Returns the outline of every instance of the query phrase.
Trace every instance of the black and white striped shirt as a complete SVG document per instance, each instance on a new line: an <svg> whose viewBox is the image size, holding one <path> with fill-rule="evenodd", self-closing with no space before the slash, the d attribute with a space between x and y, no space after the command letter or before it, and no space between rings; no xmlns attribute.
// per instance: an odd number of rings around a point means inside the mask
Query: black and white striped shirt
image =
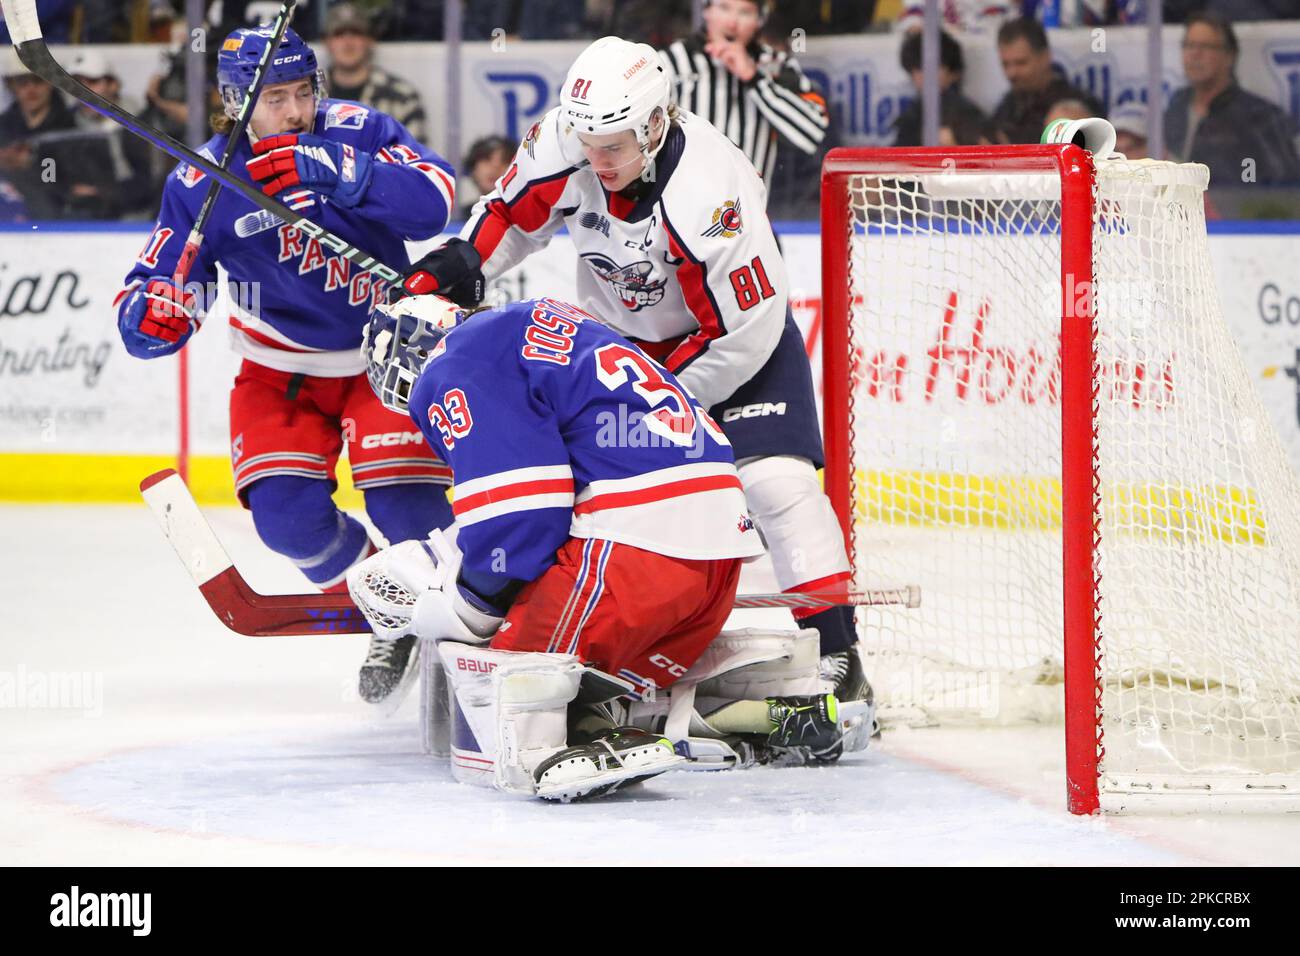
<svg viewBox="0 0 1300 956"><path fill-rule="evenodd" d="M757 41L748 48L759 69L749 82L742 82L704 52L705 36L699 34L675 42L659 55L676 91L677 104L712 123L748 156L766 183L770 184L778 147L778 137L806 154L814 154L827 133L828 117L825 100L789 55Z"/></svg>

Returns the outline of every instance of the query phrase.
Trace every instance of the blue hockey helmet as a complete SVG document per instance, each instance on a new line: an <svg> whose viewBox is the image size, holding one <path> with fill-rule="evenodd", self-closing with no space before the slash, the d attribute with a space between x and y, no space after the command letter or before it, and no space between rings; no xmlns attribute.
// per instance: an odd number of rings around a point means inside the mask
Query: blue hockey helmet
<svg viewBox="0 0 1300 956"><path fill-rule="evenodd" d="M450 300L432 294L404 297L390 304L378 306L371 314L362 345L369 385L384 406L400 413L408 413L411 391L421 371L450 331L463 321L468 312Z"/></svg>
<svg viewBox="0 0 1300 956"><path fill-rule="evenodd" d="M226 115L236 118L253 81L264 52L274 36L274 27L237 28L223 42L217 56L217 82ZM311 79L317 98L325 95L324 78L314 51L292 28L286 28L279 48L268 65L266 85Z"/></svg>

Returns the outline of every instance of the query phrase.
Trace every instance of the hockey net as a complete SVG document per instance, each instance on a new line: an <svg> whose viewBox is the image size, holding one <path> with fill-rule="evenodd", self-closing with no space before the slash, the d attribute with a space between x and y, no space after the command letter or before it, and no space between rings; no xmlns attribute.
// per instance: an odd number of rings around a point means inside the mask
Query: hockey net
<svg viewBox="0 0 1300 956"><path fill-rule="evenodd" d="M1300 487L1232 341L1213 287L1203 212L1205 166L1093 160L1076 146L836 151L822 173L826 487L845 527L857 588L920 584L921 608L861 608L858 620L884 721L917 724L1065 719L1069 805L1077 812L1144 805L1273 809L1300 797Z"/></svg>

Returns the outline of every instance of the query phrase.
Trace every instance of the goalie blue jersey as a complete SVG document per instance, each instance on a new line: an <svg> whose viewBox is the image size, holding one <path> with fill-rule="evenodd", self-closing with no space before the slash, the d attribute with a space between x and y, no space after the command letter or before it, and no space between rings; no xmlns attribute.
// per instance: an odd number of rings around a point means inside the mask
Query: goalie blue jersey
<svg viewBox="0 0 1300 956"><path fill-rule="evenodd" d="M286 372L338 377L365 371L359 346L372 306L384 300L386 284L299 230L289 227L233 190L220 191L188 281L205 289L204 303L212 318L219 262L226 270L228 298L218 319L227 314L234 351L262 365ZM375 157L371 181L361 202L349 210L304 187L291 187L276 196L280 202L399 271L410 262L403 240L425 240L443 231L454 202L454 172L449 164L418 142L400 123L382 112L351 102L325 99L319 104L312 134L353 146ZM167 178L157 224L126 280L127 293L151 276L171 276L205 197L210 179L199 170L182 162ZM252 182L245 165L254 156L246 137L234 154L229 168L237 177ZM210 160L221 156L228 138L223 134L210 139L199 151Z"/></svg>
<svg viewBox="0 0 1300 956"><path fill-rule="evenodd" d="M690 559L717 559L753 556L764 550L749 514L729 443L708 414L672 375L612 330L573 305L544 297L473 315L442 339L413 387L410 415L454 473L454 511L467 579L534 580L554 562L554 553L569 537L606 539L668 556Z"/></svg>

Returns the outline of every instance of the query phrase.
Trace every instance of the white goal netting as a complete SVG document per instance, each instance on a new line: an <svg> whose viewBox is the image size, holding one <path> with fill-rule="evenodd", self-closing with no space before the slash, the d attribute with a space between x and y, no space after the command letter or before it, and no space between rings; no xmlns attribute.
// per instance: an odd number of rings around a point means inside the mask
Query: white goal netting
<svg viewBox="0 0 1300 956"><path fill-rule="evenodd" d="M944 171L851 176L848 246L826 245L847 261L850 302L848 436L851 466L852 550L856 588L920 584L921 609L863 609L858 617L885 720L910 723L1060 719L1063 648L1061 323L1063 309L1094 307L1095 523L1095 608L1100 666L1101 789L1109 806L1128 806L1145 793L1241 798L1300 796L1300 488L1221 317L1208 257L1202 199L1207 173L1203 166L1111 160L1097 163L1091 285L1062 276L1060 180L1040 172L961 173L959 162Z"/></svg>

